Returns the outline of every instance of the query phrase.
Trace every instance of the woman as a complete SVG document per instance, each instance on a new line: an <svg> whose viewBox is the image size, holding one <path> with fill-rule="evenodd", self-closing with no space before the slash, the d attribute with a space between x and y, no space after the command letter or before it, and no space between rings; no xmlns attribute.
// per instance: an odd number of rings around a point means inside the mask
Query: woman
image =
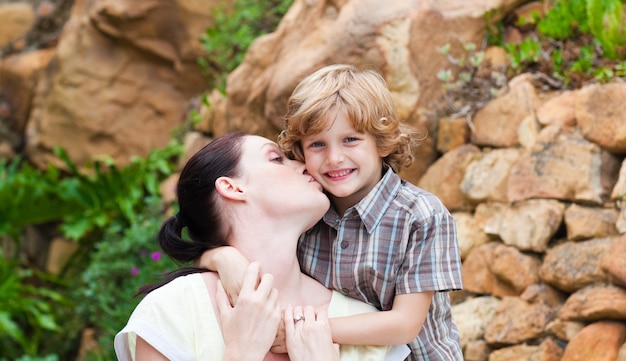
<svg viewBox="0 0 626 361"><path fill-rule="evenodd" d="M247 270L238 302L234 308L230 306L217 274L198 269L182 269L171 282L144 289L148 293L134 311L127 325L115 338L115 348L119 360L286 360L288 355L269 352L280 322L284 323L289 359L294 360L339 360L337 349L332 343L327 318L374 311L372 307L329 290L301 272L296 255L298 236L316 223L329 208L329 201L316 181L305 173L304 164L286 158L275 143L262 137L234 133L215 139L192 157L181 172L177 190L180 214L165 221L159 233L159 241L164 251L177 260L187 262L198 259L205 250L225 245L232 246L248 259L255 260ZM352 346L341 348L341 360L384 360L388 347ZM187 230L190 240L181 238L183 227ZM285 307L283 321L279 310ZM310 305L303 308L290 305Z"/></svg>

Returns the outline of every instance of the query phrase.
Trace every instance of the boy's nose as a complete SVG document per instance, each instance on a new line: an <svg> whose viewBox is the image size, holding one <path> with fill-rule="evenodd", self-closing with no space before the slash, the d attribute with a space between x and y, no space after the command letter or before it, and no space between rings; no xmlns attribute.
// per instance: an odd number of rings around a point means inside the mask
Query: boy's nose
<svg viewBox="0 0 626 361"><path fill-rule="evenodd" d="M334 147L330 147L328 150L326 158L326 162L331 165L335 164L340 163L344 160L343 153L338 148Z"/></svg>

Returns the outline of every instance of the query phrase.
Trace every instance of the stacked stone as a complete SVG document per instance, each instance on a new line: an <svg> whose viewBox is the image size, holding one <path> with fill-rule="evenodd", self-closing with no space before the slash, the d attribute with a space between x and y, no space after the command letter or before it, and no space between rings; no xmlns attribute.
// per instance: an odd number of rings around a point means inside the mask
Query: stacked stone
<svg viewBox="0 0 626 361"><path fill-rule="evenodd" d="M441 119L437 138L437 147L443 154L426 172L418 184L439 196L455 215L463 264L464 291L453 294L453 314L459 326L466 360L563 360L626 360L626 204L626 101L626 83L591 85L575 91L539 93L531 75L523 75L511 81L508 91L491 101L471 119Z"/></svg>

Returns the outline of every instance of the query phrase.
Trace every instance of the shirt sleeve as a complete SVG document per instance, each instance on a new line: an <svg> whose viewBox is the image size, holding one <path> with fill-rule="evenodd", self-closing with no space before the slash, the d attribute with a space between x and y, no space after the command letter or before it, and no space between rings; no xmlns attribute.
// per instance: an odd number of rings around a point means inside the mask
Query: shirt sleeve
<svg viewBox="0 0 626 361"><path fill-rule="evenodd" d="M127 324L115 337L114 345L119 361L135 360L136 339L138 335L149 344L169 359L176 360L195 360L189 347L185 345L184 337L188 335L190 326L184 327L183 323L175 320L184 320L190 317L185 311L185 307L170 307L176 305L175 292L167 292L178 283L171 283L156 290L147 295L138 305L133 312Z"/></svg>
<svg viewBox="0 0 626 361"><path fill-rule="evenodd" d="M116 336L114 340L114 346L119 361L135 360L136 337L139 336L170 360L220 360L223 353L223 339L208 291L200 274L194 274L175 279L166 285L148 294L138 305L133 312L127 324Z"/></svg>
<svg viewBox="0 0 626 361"><path fill-rule="evenodd" d="M403 361L410 352L410 349L405 345L384 346L350 345L340 345L340 361ZM368 304L346 296L334 291L328 309L328 316L332 318L372 312L380 312L375 308Z"/></svg>
<svg viewBox="0 0 626 361"><path fill-rule="evenodd" d="M407 244L407 250L397 278L396 289L396 294L401 294L431 291L450 291L462 289L461 262L456 231L455 221L449 212L444 210L433 212L422 220L414 223L410 238Z"/></svg>

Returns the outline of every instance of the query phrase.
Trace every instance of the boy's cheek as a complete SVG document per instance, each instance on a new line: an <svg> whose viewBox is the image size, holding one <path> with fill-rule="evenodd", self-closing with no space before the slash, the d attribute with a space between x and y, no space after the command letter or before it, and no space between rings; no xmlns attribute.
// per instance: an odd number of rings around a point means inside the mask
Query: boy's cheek
<svg viewBox="0 0 626 361"><path fill-rule="evenodd" d="M305 152L303 154L305 166L307 171L312 172L317 165L319 156L315 156L317 155L310 153L312 152Z"/></svg>

